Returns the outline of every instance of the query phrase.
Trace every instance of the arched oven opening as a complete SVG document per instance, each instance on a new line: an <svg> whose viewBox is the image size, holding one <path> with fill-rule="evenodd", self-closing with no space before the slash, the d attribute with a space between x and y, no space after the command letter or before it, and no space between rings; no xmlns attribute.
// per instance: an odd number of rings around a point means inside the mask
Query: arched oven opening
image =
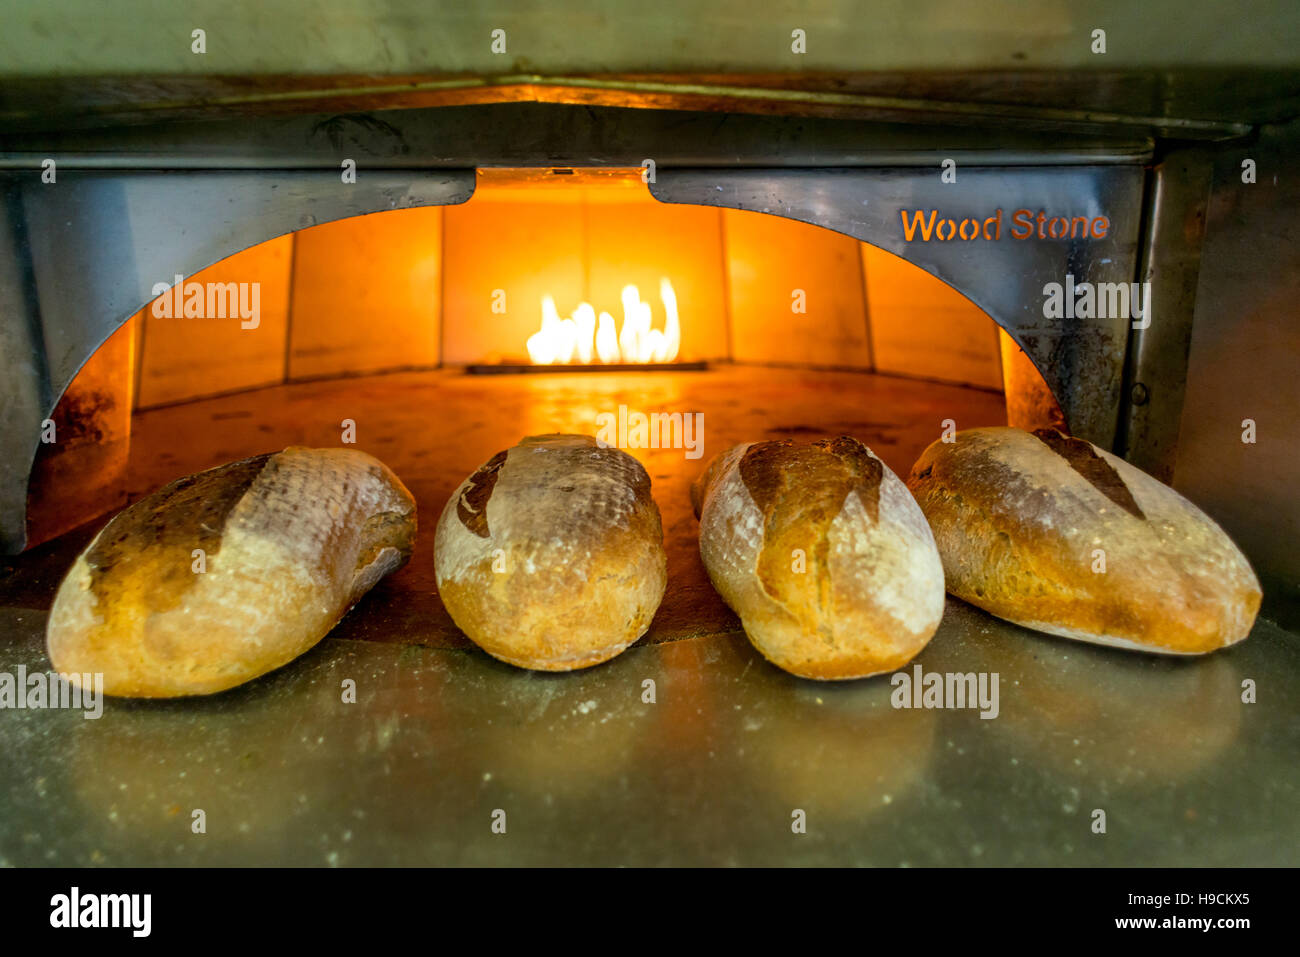
<svg viewBox="0 0 1300 957"><path fill-rule="evenodd" d="M527 434L586 433L628 451L647 468L663 519L670 585L645 643L740 629L710 584L700 561L688 487L713 455L742 440L856 437L901 475L946 427L1065 425L1064 413L1030 359L986 313L956 290L892 253L828 229L754 211L661 203L651 195L640 170L481 170L473 198L464 204L376 213L309 227L250 247L176 282L129 319L85 364L50 417L58 441L40 445L28 490L28 540L69 562L107 513L179 477L286 446L355 447L392 467L416 496L424 538L407 568L381 583L331 634L442 647L469 646L438 600L430 541L437 517L465 475Z"/></svg>

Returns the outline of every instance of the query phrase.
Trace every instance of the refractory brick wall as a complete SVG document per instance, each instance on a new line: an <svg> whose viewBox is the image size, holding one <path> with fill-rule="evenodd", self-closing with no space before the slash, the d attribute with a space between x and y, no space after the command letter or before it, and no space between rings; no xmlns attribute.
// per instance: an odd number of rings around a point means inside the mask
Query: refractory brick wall
<svg viewBox="0 0 1300 957"><path fill-rule="evenodd" d="M146 307L136 318L136 407L147 408L287 381L526 358L525 340L539 327L542 294L552 295L562 316L584 300L621 320L620 290L634 283L662 326L659 279L667 276L676 290L683 333L680 358L870 370L993 388L1003 384L995 323L960 294L897 257L828 230L757 213L660 204L642 190L585 185L566 190L495 189L483 182L471 201L461 206L393 211L317 226L246 249L188 278L187 282L258 283L260 314L255 328L238 318L161 318Z"/></svg>

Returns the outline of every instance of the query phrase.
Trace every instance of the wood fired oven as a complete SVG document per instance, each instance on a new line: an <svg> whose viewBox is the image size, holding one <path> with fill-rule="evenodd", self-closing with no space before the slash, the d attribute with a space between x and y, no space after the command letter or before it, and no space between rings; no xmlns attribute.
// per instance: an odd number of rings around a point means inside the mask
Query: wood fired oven
<svg viewBox="0 0 1300 957"><path fill-rule="evenodd" d="M1215 88L1213 69L1176 71L1157 110L1157 76L1131 63L1117 75L1143 85L1139 106L1080 68L1030 77L1006 67L941 72L636 69L621 69L432 79L422 74L363 83L352 70L311 82L291 71L254 81L198 75L150 86L109 76L83 88L59 77L19 76L0 101L0 332L4 431L0 439L3 665L41 670L43 620L64 571L110 514L178 476L286 446L356 446L399 473L420 506L420 535L411 564L375 588L316 649L282 670L218 697L150 707L109 701L99 721L0 717L16 781L39 775L58 800L53 814L16 783L0 789L0 860L38 862L25 835L60 827L53 858L62 862L529 863L1198 863L1291 862L1300 821L1269 803L1294 790L1294 710L1275 703L1300 690L1295 641L1297 476L1296 297L1296 64ZM714 452L750 439L857 436L900 475L945 428L1058 425L1173 485L1212 515L1241 544L1264 584L1266 611L1246 643L1192 664L1084 646L1015 628L950 597L941 631L917 660L926 670L1001 673L1000 718L893 707L888 678L825 686L786 676L758 658L701 566L688 486ZM433 525L461 479L526 434L609 430L649 471L665 529L669 591L647 635L613 663L568 676L518 672L479 653L443 609L433 571ZM676 417L667 447L635 438L636 416ZM228 822L213 841L186 843L191 807ZM1090 842L1089 814L1102 806L1115 823L1107 849ZM788 846L792 807L814 820L805 843ZM505 808L513 843L493 843L488 815Z"/></svg>

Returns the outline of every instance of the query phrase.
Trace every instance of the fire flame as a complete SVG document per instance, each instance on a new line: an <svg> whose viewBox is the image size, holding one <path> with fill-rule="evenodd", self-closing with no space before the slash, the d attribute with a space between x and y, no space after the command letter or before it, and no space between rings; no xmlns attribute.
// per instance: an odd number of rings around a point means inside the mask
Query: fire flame
<svg viewBox="0 0 1300 957"><path fill-rule="evenodd" d="M592 304L581 302L569 318L561 318L551 295L543 295L541 329L527 339L528 352L533 364L599 363L666 363L676 360L680 346L680 327L675 293L669 279L660 280L660 296L666 313L663 330L652 328L651 304L642 301L636 285L625 286L622 291L623 320L621 330L616 334L614 320L609 312L596 313Z"/></svg>

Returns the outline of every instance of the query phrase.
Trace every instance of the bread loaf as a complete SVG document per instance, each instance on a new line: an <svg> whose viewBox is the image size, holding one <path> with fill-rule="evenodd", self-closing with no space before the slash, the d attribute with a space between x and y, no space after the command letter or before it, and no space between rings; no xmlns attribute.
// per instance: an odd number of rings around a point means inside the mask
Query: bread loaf
<svg viewBox="0 0 1300 957"><path fill-rule="evenodd" d="M897 669L918 653L937 629L945 606L942 566L929 528L902 481L861 442L844 436L799 447L791 440L740 444L714 458L692 487L692 499L700 524L700 556L717 591L738 615L751 642L772 663L799 676L820 679L854 679Z"/></svg>
<svg viewBox="0 0 1300 957"><path fill-rule="evenodd" d="M133 697L166 697L208 694L228 689L284 665L316 644L369 588L409 559L416 528L415 504L409 492L386 466L367 454L355 450L292 448L235 462L175 481L117 514L78 557L57 592L47 625L47 647L56 672L103 673L106 694Z"/></svg>
<svg viewBox="0 0 1300 957"><path fill-rule="evenodd" d="M1260 585L1243 554L1212 520L1172 489L1108 452L1052 429L979 428L956 433L953 441L932 443L914 466L907 482L934 530L951 593L1008 621L1051 634L1118 647L1176 654L1202 654L1244 639L1250 631L1261 601Z"/></svg>
<svg viewBox="0 0 1300 957"><path fill-rule="evenodd" d="M666 563L660 514L651 496L649 475L633 457L615 448L603 448L590 436L553 434L525 438L519 445L494 455L457 488L440 517L435 544L435 567L441 599L455 623L487 653L516 666L547 671L566 671L598 664L620 653L648 629L666 587Z"/></svg>

